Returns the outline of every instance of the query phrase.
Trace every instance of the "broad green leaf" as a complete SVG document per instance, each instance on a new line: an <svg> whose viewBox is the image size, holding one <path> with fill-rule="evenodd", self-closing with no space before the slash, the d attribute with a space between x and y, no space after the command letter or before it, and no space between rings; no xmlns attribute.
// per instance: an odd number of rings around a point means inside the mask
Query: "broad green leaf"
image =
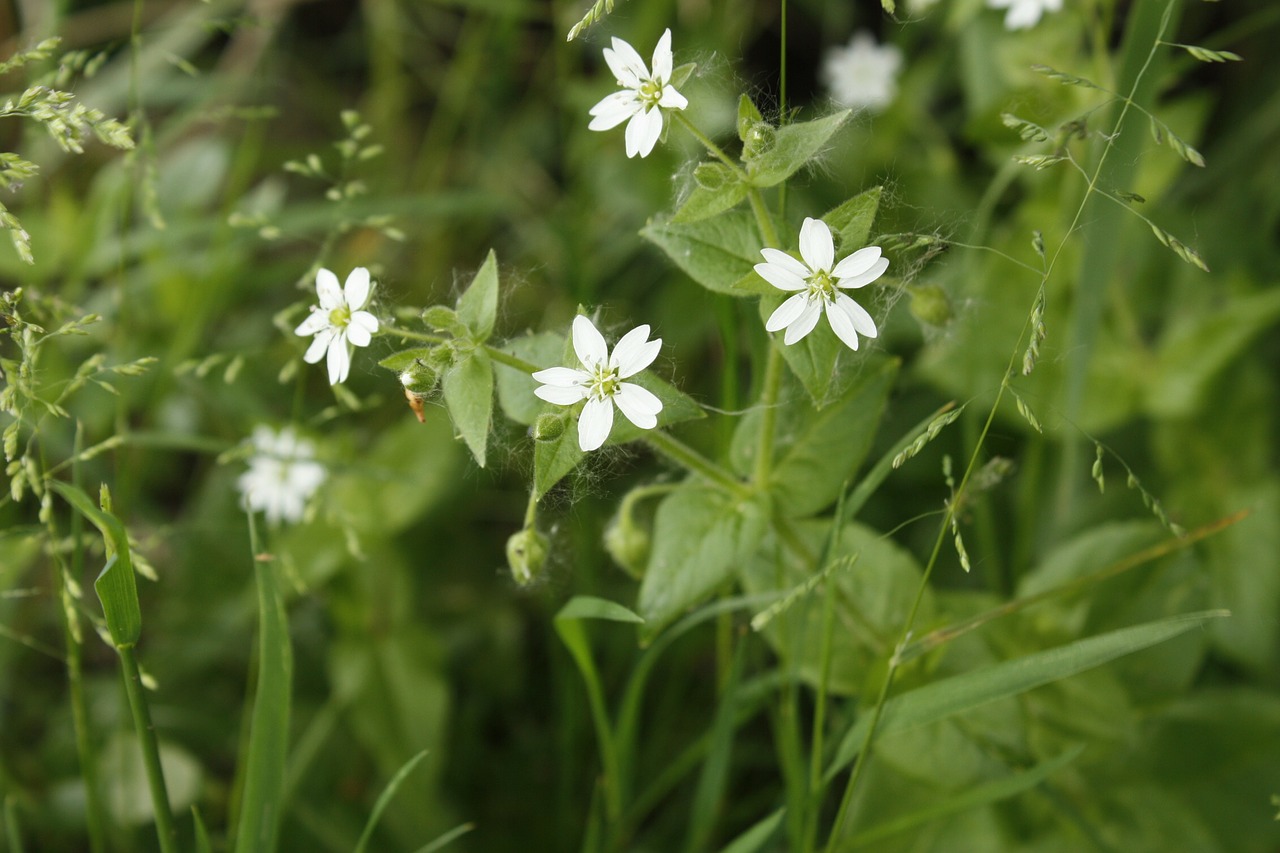
<svg viewBox="0 0 1280 853"><path fill-rule="evenodd" d="M820 217L830 228L834 235L839 257L850 254L866 245L878 208L882 193L882 187L874 187L848 200Z"/></svg>
<svg viewBox="0 0 1280 853"><path fill-rule="evenodd" d="M425 360L431 355L432 349L428 347L419 347L399 351L379 361L380 366L396 373L401 372L419 360Z"/></svg>
<svg viewBox="0 0 1280 853"><path fill-rule="evenodd" d="M849 380L846 372L859 369L855 361L864 357L852 351L837 337L825 317L819 318L818 325L803 339L789 346L783 343L783 333L774 334L773 345L779 348L791 372L802 384L816 408L821 409L838 398ZM775 295L767 295L759 301L759 315L765 321L789 295L775 290Z"/></svg>
<svg viewBox="0 0 1280 853"><path fill-rule="evenodd" d="M752 127L763 121L763 116L748 95L742 94L739 99L737 115L737 131L740 141L745 142Z"/></svg>
<svg viewBox="0 0 1280 853"><path fill-rule="evenodd" d="M683 224L697 222L716 216L737 206L748 194L748 186L735 177L713 187L699 183L669 221L674 224ZM708 166L714 166L720 164L702 164L699 169Z"/></svg>
<svg viewBox="0 0 1280 853"><path fill-rule="evenodd" d="M275 850L281 821L285 771L289 745L292 668L293 664L291 643L277 563L255 561L259 615L259 635L256 688L249 732L249 740L235 849L239 853Z"/></svg>
<svg viewBox="0 0 1280 853"><path fill-rule="evenodd" d="M468 446L480 467L484 467L486 449L490 428L493 405L494 377L492 365L488 356L482 349L476 349L462 355L452 368L443 376L443 394L450 415L456 429Z"/></svg>
<svg viewBox="0 0 1280 853"><path fill-rule="evenodd" d="M785 383L777 412L775 452L769 486L776 508L786 515L802 517L811 515L832 503L845 483L852 477L865 459L885 407L898 367L897 360L875 357L855 373L840 398L822 409L814 409L792 382ZM743 417L733 437L731 459L736 470L745 476L754 470L762 412L752 411Z"/></svg>
<svg viewBox="0 0 1280 853"><path fill-rule="evenodd" d="M1273 288L1258 294L1230 299L1222 310L1211 313L1198 313L1175 326L1161 340L1155 374L1144 384L1146 410L1157 417L1176 418L1189 416L1200 407L1213 381L1231 362L1245 351L1253 339L1280 320L1280 289Z"/></svg>
<svg viewBox="0 0 1280 853"><path fill-rule="evenodd" d="M687 483L663 500L655 515L653 548L639 594L639 610L654 633L732 577L735 568L754 553L766 530L767 512L758 501L733 498L717 490Z"/></svg>
<svg viewBox="0 0 1280 853"><path fill-rule="evenodd" d="M535 442L534 451L534 463L533 498L538 501L554 486L574 469L586 454L580 448L577 432L577 412L575 411L567 420L564 431L553 439Z"/></svg>
<svg viewBox="0 0 1280 853"><path fill-rule="evenodd" d="M818 156L830 139L851 114L849 109L816 120L786 125L776 129L772 143L747 160L747 170L752 184L758 187L770 187L782 182Z"/></svg>
<svg viewBox="0 0 1280 853"><path fill-rule="evenodd" d="M1013 796L1035 787L1079 757L1085 747L1077 746L1049 760L1039 763L1033 768L963 790L953 795L937 797L936 801L925 808L892 818L857 834L847 842L851 846L869 844L939 819L988 805Z"/></svg>
<svg viewBox="0 0 1280 853"><path fill-rule="evenodd" d="M890 653L892 640L912 609L923 572L914 555L870 527L852 521L843 527L828 556L829 560L857 557L851 566L836 565L825 583L834 584L834 625L827 689L833 695L854 695L864 689L871 670ZM762 633L795 674L809 684L818 685L822 676L820 617L825 586L819 585L806 595L816 567L770 537L755 557L741 562L739 571L744 590L752 594L775 593L790 601L785 608L774 614ZM830 520L790 521L796 535L816 555L830 534ZM932 590L926 589L916 621L927 624L934 609Z"/></svg>
<svg viewBox="0 0 1280 853"><path fill-rule="evenodd" d="M94 586L100 600L113 644L118 647L131 647L137 643L141 629L141 615L127 532L123 524L113 515L100 509L87 494L73 485L52 479L48 484L79 513L97 527L104 539L108 560L95 581Z"/></svg>
<svg viewBox="0 0 1280 853"><path fill-rule="evenodd" d="M928 684L890 700L886 705L878 729L880 735L928 724L1000 699L1016 695L1104 664L1122 656L1159 643L1202 625L1207 621L1227 615L1226 611L1205 611L1176 616L1092 637ZM871 719L864 713L846 733L827 773L828 780L851 762L860 750Z"/></svg>
<svg viewBox="0 0 1280 853"><path fill-rule="evenodd" d="M531 426L546 406L545 402L535 396L534 391L539 384L523 371L499 363L495 365L498 404L508 417L525 426ZM548 332L530 334L504 342L500 349L539 367L553 366L559 363L565 344L564 336Z"/></svg>
<svg viewBox="0 0 1280 853"><path fill-rule="evenodd" d="M555 617L557 620L568 619L582 620L587 619L635 623L644 623L643 619L632 611L622 605L612 601L592 596L579 595L573 598L562 607Z"/></svg>
<svg viewBox="0 0 1280 853"><path fill-rule="evenodd" d="M482 343L488 339L492 333L495 324L498 298L498 274L495 252L490 250L485 261L469 286L459 299L457 309L458 317L466 326L475 342Z"/></svg>
<svg viewBox="0 0 1280 853"><path fill-rule="evenodd" d="M643 387L659 398L663 404L663 408L657 417L657 429L666 428L678 423L705 418L705 412L695 401L664 380L646 371L629 378L627 381ZM643 438L647 431L635 426L619 412L615 412L615 421L606 444L621 444Z"/></svg>
<svg viewBox="0 0 1280 853"><path fill-rule="evenodd" d="M361 853L365 850L381 816L407 776L428 754L427 749L419 752L407 761L390 781L378 798L355 848L355 853Z"/></svg>
<svg viewBox="0 0 1280 853"><path fill-rule="evenodd" d="M697 283L712 291L738 296L748 296L737 289L737 283L753 271L754 264L761 261L760 250L764 246L753 218L745 211L736 211L698 222L682 223L660 219L652 221L640 231L641 236L658 246L683 271Z"/></svg>

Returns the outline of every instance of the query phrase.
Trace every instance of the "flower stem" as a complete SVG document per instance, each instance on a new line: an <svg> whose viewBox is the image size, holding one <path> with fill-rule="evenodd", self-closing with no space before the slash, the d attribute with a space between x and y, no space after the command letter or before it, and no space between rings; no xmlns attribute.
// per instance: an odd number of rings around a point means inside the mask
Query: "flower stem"
<svg viewBox="0 0 1280 853"><path fill-rule="evenodd" d="M670 113L676 121L680 124L714 156L730 168L738 179L747 182L748 178L747 174L738 163L731 158L704 133L699 129L680 111L674 111Z"/></svg>
<svg viewBox="0 0 1280 853"><path fill-rule="evenodd" d="M543 369L489 344L480 345L492 360L521 371L531 374ZM398 327L385 327L380 333L405 339L437 344L449 343L454 339L434 334L419 332Z"/></svg>
<svg viewBox="0 0 1280 853"><path fill-rule="evenodd" d="M751 490L731 473L683 443L664 432L654 430L645 433L644 439L651 447L692 472L699 474L712 483L721 487L739 499L751 496Z"/></svg>
<svg viewBox="0 0 1280 853"><path fill-rule="evenodd" d="M177 835L166 790L156 737L141 683L141 677L132 646L118 646L117 651L122 665L126 691L141 749L153 806L157 837L162 853L177 853Z"/></svg>

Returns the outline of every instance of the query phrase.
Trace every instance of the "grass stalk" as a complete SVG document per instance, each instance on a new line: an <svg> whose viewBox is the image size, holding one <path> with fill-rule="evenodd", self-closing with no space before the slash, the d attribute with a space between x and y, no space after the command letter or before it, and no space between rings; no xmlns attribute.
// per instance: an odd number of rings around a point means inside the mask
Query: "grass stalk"
<svg viewBox="0 0 1280 853"><path fill-rule="evenodd" d="M121 646L116 648L122 665L126 694L142 754L150 794L153 806L157 837L162 853L178 853L177 832L167 793L155 730L150 715L133 646Z"/></svg>

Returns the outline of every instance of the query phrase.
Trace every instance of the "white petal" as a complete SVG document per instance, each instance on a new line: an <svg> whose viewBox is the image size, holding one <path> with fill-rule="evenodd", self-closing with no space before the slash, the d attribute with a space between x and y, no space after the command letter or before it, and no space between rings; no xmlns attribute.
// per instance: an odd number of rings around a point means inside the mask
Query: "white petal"
<svg viewBox="0 0 1280 853"><path fill-rule="evenodd" d="M602 131L614 128L643 108L642 103L633 90L625 90L613 93L600 101L591 109L590 114L594 117L588 126L589 130Z"/></svg>
<svg viewBox="0 0 1280 853"><path fill-rule="evenodd" d="M851 298L843 294L836 294L836 304L847 314L856 330L865 337L874 338L878 336L878 331L874 321L870 314Z"/></svg>
<svg viewBox="0 0 1280 853"><path fill-rule="evenodd" d="M814 300L807 305L799 318L789 325L784 336L784 345L791 345L802 339L811 332L816 325L819 317L822 312L822 301Z"/></svg>
<svg viewBox="0 0 1280 853"><path fill-rule="evenodd" d="M335 308L339 307L343 304L341 287L335 274L327 269L322 268L317 272L316 285L321 309L327 314Z"/></svg>
<svg viewBox="0 0 1280 853"><path fill-rule="evenodd" d="M330 384L335 385L344 382L349 375L350 365L350 358L345 337L339 332L329 347L328 352L327 364Z"/></svg>
<svg viewBox="0 0 1280 853"><path fill-rule="evenodd" d="M603 51L605 59L615 77L621 85L631 89L638 89L649 76L649 72L642 58L629 43L617 38L612 37L612 50L607 48Z"/></svg>
<svg viewBox="0 0 1280 853"><path fill-rule="evenodd" d="M668 27L660 38L655 48L652 59L652 79L665 82L670 79L673 67L673 54L671 46L671 32Z"/></svg>
<svg viewBox="0 0 1280 853"><path fill-rule="evenodd" d="M317 333L304 355L304 362L312 364L316 363L323 358L333 339L337 334L337 329L327 328Z"/></svg>
<svg viewBox="0 0 1280 853"><path fill-rule="evenodd" d="M688 106L688 100L673 87L667 84L663 89L659 102L659 106L669 109L682 110Z"/></svg>
<svg viewBox="0 0 1280 853"><path fill-rule="evenodd" d="M766 331L775 332L790 325L796 321L804 311L808 304L808 298L806 294L796 294L784 301L771 315L766 322Z"/></svg>
<svg viewBox="0 0 1280 853"><path fill-rule="evenodd" d="M638 327L625 335L616 345L610 358L609 366L618 369L620 378L627 378L648 367L653 362L661 348L662 339L647 340L650 328L647 324Z"/></svg>
<svg viewBox="0 0 1280 853"><path fill-rule="evenodd" d="M563 367L554 367L538 371L532 374L532 378L536 381L543 384L562 388L573 387L584 381L589 380L590 375L584 371Z"/></svg>
<svg viewBox="0 0 1280 853"><path fill-rule="evenodd" d="M661 134L663 126L663 116L661 110L657 108L651 108L633 115L626 129L626 149L628 158L636 156L646 157L652 150Z"/></svg>
<svg viewBox="0 0 1280 853"><path fill-rule="evenodd" d="M357 267L350 272L344 286L344 293L346 304L353 312L363 308L369 296L370 290L370 274L366 267Z"/></svg>
<svg viewBox="0 0 1280 853"><path fill-rule="evenodd" d="M826 315L831 327L839 339L854 351L858 351L858 336L852 320L848 313L844 310L843 306L836 302L826 304Z"/></svg>
<svg viewBox="0 0 1280 853"><path fill-rule="evenodd" d="M783 269L802 279L806 279L814 272L800 261L789 254L780 250L772 248L763 248L761 253L768 263Z"/></svg>
<svg viewBox="0 0 1280 853"><path fill-rule="evenodd" d="M840 279L836 283L836 287L847 289L860 288L878 279L886 271L889 264L888 259L881 257L869 269L859 275Z"/></svg>
<svg viewBox="0 0 1280 853"><path fill-rule="evenodd" d="M359 346L364 346L368 343L358 343L351 331L358 327L366 333L366 336L370 336L378 331L380 325L376 316L369 312L365 311L355 311L351 317L349 331L349 338Z"/></svg>
<svg viewBox="0 0 1280 853"><path fill-rule="evenodd" d="M535 396L547 402L564 406L571 405L578 402L587 396L587 389L582 386L565 387L561 386L543 385L534 390Z"/></svg>
<svg viewBox="0 0 1280 853"><path fill-rule="evenodd" d="M358 325L353 322L347 326L346 331L347 340L353 345L359 347L368 346L371 341L371 335L366 326Z"/></svg>
<svg viewBox="0 0 1280 853"><path fill-rule="evenodd" d="M845 278L852 277L864 272L872 266L881 256L881 249L875 246L871 246L860 249L842 260L830 271L834 278Z"/></svg>
<svg viewBox="0 0 1280 853"><path fill-rule="evenodd" d="M800 254L806 264L814 271L830 271L834 260L834 244L830 230L826 223L821 220L806 217L802 226L799 237Z"/></svg>
<svg viewBox="0 0 1280 853"><path fill-rule="evenodd" d="M592 451L599 448L607 438L611 430L613 418L613 405L608 399L589 399L585 405L580 416L578 426L579 444L583 451Z"/></svg>
<svg viewBox="0 0 1280 853"><path fill-rule="evenodd" d="M643 429L654 429L657 424L656 416L663 408L662 401L646 389L632 383L622 383L613 398L619 410L636 426Z"/></svg>
<svg viewBox="0 0 1280 853"><path fill-rule="evenodd" d="M608 356L607 345L603 337L590 320L585 315L576 315L572 325L572 335L574 350L581 363L589 369L606 363Z"/></svg>
<svg viewBox="0 0 1280 853"><path fill-rule="evenodd" d="M807 285L805 278L797 275L790 270L771 263L763 263L754 265L755 272L768 283L775 287L785 291L798 291L806 289Z"/></svg>
<svg viewBox="0 0 1280 853"><path fill-rule="evenodd" d="M313 309L306 319L295 329L295 334L299 336L309 336L314 334L327 327L329 323L329 319L328 312Z"/></svg>

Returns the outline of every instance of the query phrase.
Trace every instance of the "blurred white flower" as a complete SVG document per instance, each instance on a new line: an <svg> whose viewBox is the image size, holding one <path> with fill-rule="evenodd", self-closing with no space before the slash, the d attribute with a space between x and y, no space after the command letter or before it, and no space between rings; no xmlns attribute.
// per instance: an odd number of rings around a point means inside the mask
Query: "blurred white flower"
<svg viewBox="0 0 1280 853"><path fill-rule="evenodd" d="M365 307L371 291L370 274L365 267L357 267L350 272L344 286L340 288L335 274L327 269L320 269L315 282L320 306L312 306L310 315L296 328L295 333L300 336L315 336L303 359L308 363L315 363L326 356L330 385L344 382L349 375L351 350L353 346L366 347L379 327L378 319L371 313L360 309Z"/></svg>
<svg viewBox="0 0 1280 853"><path fill-rule="evenodd" d="M878 333L874 321L867 311L840 290L861 288L879 278L888 267L888 260L881 257L881 248L872 246L860 249L834 265L834 243L829 226L821 220L806 217L800 232L799 245L802 262L777 249L765 248L761 252L767 262L755 265L754 270L772 286L795 294L780 305L766 321L766 331L774 332L785 328L784 344L791 345L805 337L816 325L820 314L824 311L834 332L851 349L858 350L858 333L873 339Z"/></svg>
<svg viewBox="0 0 1280 853"><path fill-rule="evenodd" d="M673 66L671 31L667 29L659 40L652 57L652 75L642 58L630 44L616 37L612 38L612 48L604 48L604 57L622 90L609 95L589 110L593 118L589 125L590 130L599 131L610 130L630 118L625 133L627 157L648 156L663 131L665 118L662 110L684 110L689 103L670 83Z"/></svg>
<svg viewBox="0 0 1280 853"><path fill-rule="evenodd" d="M937 4L940 0L907 0L907 7L910 13L917 15L925 13L932 7Z"/></svg>
<svg viewBox="0 0 1280 853"><path fill-rule="evenodd" d="M1004 25L1007 30L1027 29L1036 26L1044 12L1056 12L1062 10L1062 0L987 0L988 7L996 9L1007 9Z"/></svg>
<svg viewBox="0 0 1280 853"><path fill-rule="evenodd" d="M281 521L298 522L303 516L306 503L327 477L324 467L314 459L315 455L313 443L297 437L291 427L285 427L277 433L267 426L259 426L253 431L252 440L254 454L249 460L249 469L239 477L238 484L245 505L250 512L263 511L271 524L277 524Z"/></svg>
<svg viewBox="0 0 1280 853"><path fill-rule="evenodd" d="M572 337L575 352L584 369L554 367L533 373L532 378L543 384L535 390L536 396L552 404L567 406L586 400L578 422L579 445L583 451L593 451L603 444L612 429L614 404L638 428L651 429L657 426L657 414L664 408L661 400L642 386L621 381L649 367L661 348L661 339L648 340L650 326L641 324L619 339L610 356L605 339L587 317L578 315L573 322Z"/></svg>
<svg viewBox="0 0 1280 853"><path fill-rule="evenodd" d="M827 53L822 70L822 77L834 100L845 107L879 109L889 106L896 94L896 79L902 64L902 52L894 45L879 45L868 31L858 31L846 46L833 48Z"/></svg>

